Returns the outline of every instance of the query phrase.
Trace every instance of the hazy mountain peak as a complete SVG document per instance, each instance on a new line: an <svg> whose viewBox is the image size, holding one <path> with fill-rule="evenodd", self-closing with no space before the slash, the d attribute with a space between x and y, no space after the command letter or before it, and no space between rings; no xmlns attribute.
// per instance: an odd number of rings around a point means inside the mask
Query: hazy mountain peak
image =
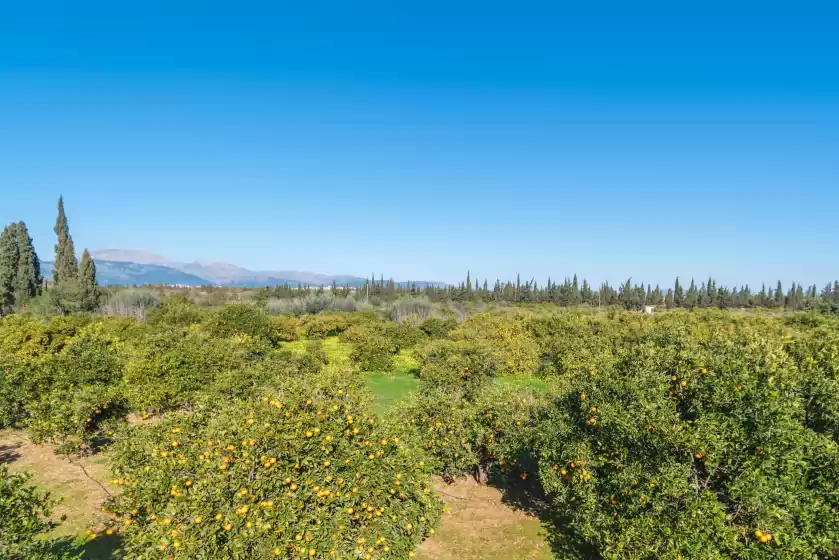
<svg viewBox="0 0 839 560"><path fill-rule="evenodd" d="M140 264L147 264L168 265L172 263L167 257L146 251L130 249L99 249L91 252L91 256L97 260L129 262Z"/></svg>

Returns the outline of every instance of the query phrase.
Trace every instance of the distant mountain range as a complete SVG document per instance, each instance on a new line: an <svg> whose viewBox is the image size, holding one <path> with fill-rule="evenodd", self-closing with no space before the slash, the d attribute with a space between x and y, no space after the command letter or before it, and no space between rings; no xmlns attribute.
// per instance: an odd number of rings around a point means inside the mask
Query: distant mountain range
<svg viewBox="0 0 839 560"><path fill-rule="evenodd" d="M348 275L329 275L297 271L254 271L223 262L200 261L184 263L173 261L163 256L136 250L106 249L91 252L97 267L97 280L102 285L141 285L156 284L197 286L208 285L246 287L261 287L287 284L291 286L308 285L316 286L336 284L340 286L348 285L352 287L362 286L367 279ZM52 262L45 261L40 264L44 278L51 279L52 269ZM419 287L434 285L445 286L443 282L413 282Z"/></svg>

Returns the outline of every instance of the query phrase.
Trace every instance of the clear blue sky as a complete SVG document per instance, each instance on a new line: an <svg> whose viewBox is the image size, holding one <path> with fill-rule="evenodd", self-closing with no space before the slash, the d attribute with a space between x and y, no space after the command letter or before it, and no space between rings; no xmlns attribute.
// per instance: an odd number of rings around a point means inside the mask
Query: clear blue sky
<svg viewBox="0 0 839 560"><path fill-rule="evenodd" d="M661 282L712 275L727 284L781 280L823 284L839 276L839 11L834 2L569 3L483 2L44 2L5 3L0 15L0 222L25 219L43 259L51 259L56 198L63 193L77 248L141 248L181 260L210 259L251 267L369 275L373 270L398 279L460 280L468 269L481 278L585 276L592 280Z"/></svg>

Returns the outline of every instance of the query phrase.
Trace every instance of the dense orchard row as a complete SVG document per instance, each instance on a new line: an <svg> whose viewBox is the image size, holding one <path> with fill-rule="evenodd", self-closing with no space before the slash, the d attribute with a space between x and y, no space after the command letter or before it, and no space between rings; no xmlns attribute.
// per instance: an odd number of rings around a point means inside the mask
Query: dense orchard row
<svg viewBox="0 0 839 560"><path fill-rule="evenodd" d="M60 453L96 453L106 447L118 492L104 507L112 517L108 530L122 535L126 558L407 558L423 538L433 535L442 510L430 477L467 475L538 495L555 549L618 559L827 558L839 544L839 321L815 314L739 315L721 311L675 312L651 316L611 309L600 313L545 306L497 309L465 318L407 316L395 323L373 311L273 317L255 306L233 305L206 311L180 298L168 298L143 321L128 318L73 315L47 321L21 314L0 319L0 427L26 428L35 441L52 441ZM421 388L387 413L377 415L365 383L365 371L392 371L397 354L415 359ZM320 339L337 336L350 362L332 363ZM25 480L3 483L14 490L2 500L24 500ZM299 353L283 347L301 338L310 340ZM47 557L43 548L32 545L30 557Z"/></svg>

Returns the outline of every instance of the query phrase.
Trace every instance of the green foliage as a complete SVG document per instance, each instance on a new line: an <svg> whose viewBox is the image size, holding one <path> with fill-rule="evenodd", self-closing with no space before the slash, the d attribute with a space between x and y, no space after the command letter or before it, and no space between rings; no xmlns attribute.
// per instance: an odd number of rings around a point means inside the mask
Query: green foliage
<svg viewBox="0 0 839 560"><path fill-rule="evenodd" d="M15 294L17 273L19 262L19 252L15 236L15 230L13 226L6 226L0 236L0 314L7 314L12 312L15 307Z"/></svg>
<svg viewBox="0 0 839 560"><path fill-rule="evenodd" d="M100 293L96 278L96 269L95 264L87 249L85 249L81 261L79 281L80 297L80 310L84 312L91 312L95 311L99 308L100 298Z"/></svg>
<svg viewBox="0 0 839 560"><path fill-rule="evenodd" d="M227 337L237 334L243 334L253 337L257 337L270 342L277 342L276 333L271 317L263 310L252 306L241 304L230 304L212 312L205 323L206 330L216 337Z"/></svg>
<svg viewBox="0 0 839 560"><path fill-rule="evenodd" d="M579 312L569 312L533 318L529 326L533 337L538 345L541 356L540 372L542 375L571 374L610 367L614 362L619 348L631 329L629 325L589 313Z"/></svg>
<svg viewBox="0 0 839 560"><path fill-rule="evenodd" d="M424 450L428 457L427 461L436 473L450 475L474 474L481 462L475 443L475 421L477 410L474 404L457 393L430 388L415 394L412 398L397 405L392 414L391 420L396 425L401 427L404 437L409 439L414 447Z"/></svg>
<svg viewBox="0 0 839 560"><path fill-rule="evenodd" d="M63 197L60 197L58 203L58 214L56 224L54 230L57 236L57 243L55 247L55 257L53 275L53 283L57 286L61 286L65 284L72 285L77 284L79 275L78 272L78 266L73 241L69 232L69 228L64 209Z"/></svg>
<svg viewBox="0 0 839 560"><path fill-rule="evenodd" d="M430 317L422 322L419 328L430 338L435 339L439 339L446 338L450 332L456 328L457 322L453 318L443 319L436 317Z"/></svg>
<svg viewBox="0 0 839 560"><path fill-rule="evenodd" d="M447 340L437 340L428 344L417 353L420 364L420 377L427 386L446 391L464 394L470 396L476 393L484 384L496 375L496 365L493 357L484 347L462 342L458 342Z"/></svg>
<svg viewBox="0 0 839 560"><path fill-rule="evenodd" d="M526 375L534 372L539 365L539 348L529 334L526 315L522 314L505 315L482 313L470 317L456 328L450 335L454 340L465 341L485 348L494 358L498 375Z"/></svg>
<svg viewBox="0 0 839 560"><path fill-rule="evenodd" d="M51 551L55 543L45 536L60 524L52 520L51 513L54 502L47 494L40 491L30 483L31 475L21 474L10 474L6 465L0 464L0 538L0 558L11 560L70 560L77 557Z"/></svg>
<svg viewBox="0 0 839 560"><path fill-rule="evenodd" d="M347 315L341 314L319 314L304 316L300 321L300 331L305 336L311 338L323 338L339 334L348 328L351 323Z"/></svg>
<svg viewBox="0 0 839 560"><path fill-rule="evenodd" d="M165 325L185 327L195 324L200 324L204 318L204 312L196 305L189 300L182 296L174 296L163 300L159 304L155 298L154 305L144 306L153 308L146 314L148 322L155 325Z"/></svg>
<svg viewBox="0 0 839 560"><path fill-rule="evenodd" d="M398 347L392 340L373 329L365 327L353 327L352 334L353 348L350 357L354 364L363 371L391 371L393 367L393 355L398 351Z"/></svg>
<svg viewBox="0 0 839 560"><path fill-rule="evenodd" d="M835 482L839 476L839 451L833 439L806 427L806 404L795 381L797 375L781 341L748 329L721 328L699 341L688 333L666 329L651 331L609 371L579 375L555 401L555 406L539 422L537 443L540 476L545 489L554 496L554 506L571 519L570 524L606 558L748 558L811 557L828 554L839 538L838 495Z"/></svg>
<svg viewBox="0 0 839 560"><path fill-rule="evenodd" d="M160 423L136 428L113 449L114 470L123 491L108 507L122 518L126 554L135 558L156 557L163 551L168 557L190 559L296 557L361 557L372 553L378 558L404 558L437 523L442 507L431 490L428 467L421 466L421 459L388 428L379 426L360 392L360 380L348 372L334 371L304 382L288 383L255 401L216 405L214 409L168 415Z"/></svg>
<svg viewBox="0 0 839 560"><path fill-rule="evenodd" d="M299 322L296 318L289 316L276 316L271 318L275 333L274 338L279 341L291 342L298 339L298 330Z"/></svg>
<svg viewBox="0 0 839 560"><path fill-rule="evenodd" d="M18 307L24 307L30 299L36 297L41 291L42 280L40 270L40 261L35 251L32 238L30 237L25 223L21 221L16 224L15 240L17 244L19 257L15 285L15 302Z"/></svg>

